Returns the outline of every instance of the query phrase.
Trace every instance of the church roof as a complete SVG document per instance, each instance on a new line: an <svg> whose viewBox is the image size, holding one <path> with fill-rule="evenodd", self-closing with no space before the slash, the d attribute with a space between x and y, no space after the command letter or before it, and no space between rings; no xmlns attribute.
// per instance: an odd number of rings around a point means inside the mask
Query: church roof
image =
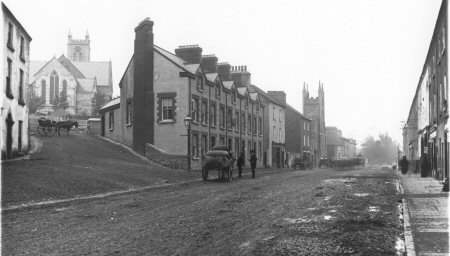
<svg viewBox="0 0 450 256"><path fill-rule="evenodd" d="M95 92L95 88L96 84L95 77L94 79L90 78L86 78L88 79L77 79L80 85L77 90L78 93L91 93Z"/></svg>
<svg viewBox="0 0 450 256"><path fill-rule="evenodd" d="M111 63L110 61L104 62L91 62L93 61L87 62L73 62L72 63L77 69L81 71L83 75L87 78L92 78L96 77L97 79L97 84L100 86L107 86L112 85Z"/></svg>
<svg viewBox="0 0 450 256"><path fill-rule="evenodd" d="M75 78L80 79L86 78L73 64L72 62L63 55L62 54L58 60Z"/></svg>

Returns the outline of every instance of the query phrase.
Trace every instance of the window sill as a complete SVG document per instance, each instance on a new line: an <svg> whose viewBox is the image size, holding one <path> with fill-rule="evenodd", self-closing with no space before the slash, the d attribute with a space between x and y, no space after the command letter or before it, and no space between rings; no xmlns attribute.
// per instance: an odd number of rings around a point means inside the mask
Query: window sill
<svg viewBox="0 0 450 256"><path fill-rule="evenodd" d="M216 128L216 125L211 124L210 126L213 128Z"/></svg>
<svg viewBox="0 0 450 256"><path fill-rule="evenodd" d="M132 123L128 123L127 122L126 127L128 127L132 126Z"/></svg>
<svg viewBox="0 0 450 256"><path fill-rule="evenodd" d="M110 132L114 130L114 128L109 128L109 130Z"/></svg>
<svg viewBox="0 0 450 256"><path fill-rule="evenodd" d="M207 127L209 125L207 123L203 123L200 125Z"/></svg>
<svg viewBox="0 0 450 256"><path fill-rule="evenodd" d="M176 121L172 120L162 120L157 122L160 124L166 124L173 123Z"/></svg>
<svg viewBox="0 0 450 256"><path fill-rule="evenodd" d="M13 53L15 50L11 43L8 42L7 45L8 49L12 51Z"/></svg>
<svg viewBox="0 0 450 256"><path fill-rule="evenodd" d="M197 89L198 91L204 93L206 91L204 89L198 88Z"/></svg>
<svg viewBox="0 0 450 256"><path fill-rule="evenodd" d="M234 105L236 105L238 103L235 101L231 103Z"/></svg>
<svg viewBox="0 0 450 256"><path fill-rule="evenodd" d="M12 93L7 91L6 94L7 97L12 100L13 98L14 100L14 97Z"/></svg>
<svg viewBox="0 0 450 256"><path fill-rule="evenodd" d="M198 121L192 121L192 124L198 125L199 124Z"/></svg>
<svg viewBox="0 0 450 256"><path fill-rule="evenodd" d="M222 126L218 127L222 130L225 130L225 127Z"/></svg>
<svg viewBox="0 0 450 256"><path fill-rule="evenodd" d="M26 63L26 61L23 55L22 55L19 57L22 62L25 63Z"/></svg>
<svg viewBox="0 0 450 256"><path fill-rule="evenodd" d="M221 99L221 96L218 95L214 96L218 99Z"/></svg>
<svg viewBox="0 0 450 256"><path fill-rule="evenodd" d="M192 159L195 160L199 160L201 159L197 156L193 156Z"/></svg>
<svg viewBox="0 0 450 256"><path fill-rule="evenodd" d="M19 99L18 102L19 105L24 106L25 106L25 103L23 99Z"/></svg>

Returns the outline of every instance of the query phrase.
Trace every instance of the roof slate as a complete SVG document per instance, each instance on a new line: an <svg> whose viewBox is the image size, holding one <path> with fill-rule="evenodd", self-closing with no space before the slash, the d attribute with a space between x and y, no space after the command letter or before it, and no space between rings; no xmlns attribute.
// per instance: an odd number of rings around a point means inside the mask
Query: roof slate
<svg viewBox="0 0 450 256"><path fill-rule="evenodd" d="M107 109L116 105L120 104L120 97L119 97L117 98L116 98L110 101L103 106L100 110L100 111L103 110Z"/></svg>
<svg viewBox="0 0 450 256"><path fill-rule="evenodd" d="M96 77L97 79L97 84L102 85L112 85L112 81L111 80L112 76L111 71L111 62L72 62L75 67L83 73L86 78L92 78Z"/></svg>

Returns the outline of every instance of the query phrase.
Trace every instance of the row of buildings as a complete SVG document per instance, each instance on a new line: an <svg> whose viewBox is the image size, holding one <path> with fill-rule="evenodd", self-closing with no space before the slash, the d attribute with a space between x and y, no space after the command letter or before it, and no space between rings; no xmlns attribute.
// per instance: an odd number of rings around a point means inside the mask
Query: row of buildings
<svg viewBox="0 0 450 256"><path fill-rule="evenodd" d="M449 144L448 139L448 83L447 79L448 75L448 67L447 48L448 44L447 37L448 33L447 0L443 0L441 6L428 51L418 83L414 97L405 123L403 127L403 153L408 159L413 170L419 171L421 160L426 156L431 166L431 170L427 175L442 180L448 177Z"/></svg>
<svg viewBox="0 0 450 256"><path fill-rule="evenodd" d="M0 33L0 41L3 42L3 52L0 56L0 60L4 68L0 69L0 76L4 78L2 85L2 92L0 97L1 133L0 146L1 144L1 160L15 157L27 152L29 143L28 130L28 94L30 43L32 39L25 29L3 2L1 4L2 10L0 19L2 23L3 33Z"/></svg>
<svg viewBox="0 0 450 256"><path fill-rule="evenodd" d="M136 151L165 165L185 169L189 154L192 169L200 169L202 156L215 145L226 145L237 155L243 153L248 161L250 152L254 150L258 159L257 165L261 167L288 167L295 158L302 158L315 163L322 157L326 156L325 142L324 99L323 85L319 83L319 94L317 98L310 98L308 90L304 88L303 93L304 115L295 109L286 102L286 94L282 91L271 91L265 92L251 82L251 75L246 66L233 66L225 62L220 63L215 55L204 55L199 45L185 45L178 48L173 53L153 44L153 21L147 18L135 28L135 36L134 53L119 83L120 97L112 100L101 109L101 135L130 146Z"/></svg>
<svg viewBox="0 0 450 256"><path fill-rule="evenodd" d="M327 157L330 158L350 158L356 156L356 140L351 138L346 138L342 136L342 131L335 127L326 127L326 135Z"/></svg>

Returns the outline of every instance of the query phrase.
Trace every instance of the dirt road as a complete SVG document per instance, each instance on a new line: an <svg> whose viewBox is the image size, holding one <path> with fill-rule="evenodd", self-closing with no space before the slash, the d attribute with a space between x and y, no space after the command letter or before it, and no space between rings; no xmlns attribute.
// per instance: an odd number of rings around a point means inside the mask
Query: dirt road
<svg viewBox="0 0 450 256"><path fill-rule="evenodd" d="M396 255L395 243L401 235L402 228L398 215L395 173L389 170L364 169L360 170L322 170L296 171L288 170L257 175L256 180L248 177L227 183L197 181L185 184L94 200L84 201L31 210L9 211L3 213L3 236L2 247L3 255L177 255L377 255Z"/></svg>

